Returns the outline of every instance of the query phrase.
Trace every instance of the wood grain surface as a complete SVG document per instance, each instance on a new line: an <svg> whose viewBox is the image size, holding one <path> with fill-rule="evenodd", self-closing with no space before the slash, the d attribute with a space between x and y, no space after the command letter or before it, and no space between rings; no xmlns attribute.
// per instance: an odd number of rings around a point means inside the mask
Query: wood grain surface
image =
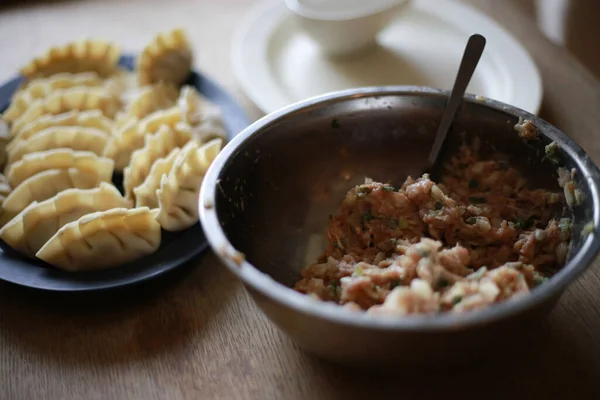
<svg viewBox="0 0 600 400"><path fill-rule="evenodd" d="M375 377L333 366L304 353L266 320L237 281L209 253L163 279L126 291L95 296L54 295L32 292L4 284L0 285L0 400L59 399L248 399L461 398L557 398L600 399L600 269L597 263L570 288L540 331L531 351L517 358L462 370L423 374L392 370L390 377ZM178 24L186 28L194 40L198 66L237 96L254 119L260 115L235 85L230 66L230 41L237 23L255 2L247 0L144 0L71 1L30 2L0 7L0 82L12 76L19 66L51 45L83 34L117 40L128 50L138 51L155 31ZM600 84L563 50L549 43L536 29L529 16L511 1L471 0L474 5L494 17L519 38L534 57L543 75L545 94L542 115L575 139L600 163Z"/></svg>

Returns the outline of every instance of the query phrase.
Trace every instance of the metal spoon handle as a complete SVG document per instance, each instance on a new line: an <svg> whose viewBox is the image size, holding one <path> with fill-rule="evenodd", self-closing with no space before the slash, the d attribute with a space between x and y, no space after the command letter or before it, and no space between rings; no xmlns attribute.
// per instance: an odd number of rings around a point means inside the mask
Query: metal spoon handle
<svg viewBox="0 0 600 400"><path fill-rule="evenodd" d="M469 39L466 45L458 72L448 101L442 116L429 157L428 161L430 169L434 166L456 112L463 99L465 92L481 56L485 46L486 40L482 35L474 34Z"/></svg>

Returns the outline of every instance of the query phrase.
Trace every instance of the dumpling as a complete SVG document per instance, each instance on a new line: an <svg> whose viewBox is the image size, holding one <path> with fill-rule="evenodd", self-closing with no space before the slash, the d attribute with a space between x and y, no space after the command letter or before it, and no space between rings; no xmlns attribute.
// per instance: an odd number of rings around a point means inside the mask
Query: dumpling
<svg viewBox="0 0 600 400"><path fill-rule="evenodd" d="M22 93L18 93L11 99L11 103L7 108L2 115L3 119L9 122L16 120L19 116L23 114L32 103L35 99L28 96L27 97L28 93L24 92Z"/></svg>
<svg viewBox="0 0 600 400"><path fill-rule="evenodd" d="M109 137L105 132L95 128L72 126L57 126L48 128L41 132L25 140L20 141L8 151L8 165L20 160L26 154L60 148L69 148L75 151L90 151L102 157Z"/></svg>
<svg viewBox="0 0 600 400"><path fill-rule="evenodd" d="M110 81L101 76L97 73L92 71L74 73L70 72L61 72L49 76L36 78L35 79L24 82L15 95L21 94L22 92L27 91L32 97L37 98L45 97L54 90L63 89L80 86L94 87L97 86L103 86Z"/></svg>
<svg viewBox="0 0 600 400"><path fill-rule="evenodd" d="M120 96L116 93L103 87L99 88L95 87L75 87L70 89L58 90L55 91L45 98L35 100L29 108L18 118L14 122L12 126L13 136L18 135L28 123L30 123L40 117L47 114L54 115L63 113L70 110L91 110L96 109L101 111L106 117L113 118L121 105Z"/></svg>
<svg viewBox="0 0 600 400"><path fill-rule="evenodd" d="M133 189L142 183L148 174L152 166L157 159L167 156L173 149L183 146L188 140L187 136L181 137L178 130L174 130L163 124L159 129L157 133L153 135L149 134L146 136L144 147L133 152L129 166L123 169L123 185L125 192L127 198L133 198Z"/></svg>
<svg viewBox="0 0 600 400"><path fill-rule="evenodd" d="M191 141L182 149L168 175L162 175L160 187L156 192L159 205L159 211L157 219L163 229L170 231L177 231L185 229L195 224L198 220L198 200L200 187L206 171L221 149L222 139L215 139L200 147L195 141Z"/></svg>
<svg viewBox="0 0 600 400"><path fill-rule="evenodd" d="M28 107L32 104L34 100L46 97L55 90L66 89L73 87L83 86L94 87L101 86L106 83L99 75L94 72L84 72L79 74L65 73L61 73L45 78L36 79L30 82L13 96L10 104L2 116L8 121L12 122L25 112Z"/></svg>
<svg viewBox="0 0 600 400"><path fill-rule="evenodd" d="M119 67L111 76L105 80L110 83L110 85L116 86L120 92L122 97L122 100L125 104L130 98L131 94L139 90L139 86L137 82L137 74L129 69Z"/></svg>
<svg viewBox="0 0 600 400"><path fill-rule="evenodd" d="M182 111L183 119L191 137L200 143L205 143L216 138L226 139L226 131L223 122L220 109L197 91L194 87L188 86L184 86L177 101L177 105Z"/></svg>
<svg viewBox="0 0 600 400"><path fill-rule="evenodd" d="M10 143L11 137L11 132L8 123L0 117L0 167L4 166L7 158L6 154L6 150Z"/></svg>
<svg viewBox="0 0 600 400"><path fill-rule="evenodd" d="M0 174L0 211L6 199L10 194L11 193L11 189L6 178L3 174Z"/></svg>
<svg viewBox="0 0 600 400"><path fill-rule="evenodd" d="M159 248L161 241L161 227L155 219L157 211L145 207L134 209L119 208L85 215L78 220L65 225L54 234L37 253L37 257L58 268L71 271L94 270L115 267L152 253Z"/></svg>
<svg viewBox="0 0 600 400"><path fill-rule="evenodd" d="M146 206L152 208L158 207L158 200L155 192L159 189L162 177L170 171L181 150L180 148L175 148L166 157L158 159L154 162L144 181L138 186L133 189L136 207L141 207Z"/></svg>
<svg viewBox="0 0 600 400"><path fill-rule="evenodd" d="M174 106L178 97L179 92L175 86L161 82L155 84L142 87L124 95L124 101L127 105L124 112L118 114L117 119L117 125L121 126L131 120L139 120L155 111L168 108Z"/></svg>
<svg viewBox="0 0 600 400"><path fill-rule="evenodd" d="M180 133L201 144L205 143L214 139L222 139L225 143L226 137L226 132L220 118L218 119L207 119L193 126L186 123L181 123L177 125L177 128Z"/></svg>
<svg viewBox="0 0 600 400"><path fill-rule="evenodd" d="M220 117L221 113L219 108L202 94L198 92L196 88L185 84L182 88L179 96L177 100L177 106L182 110L184 117L183 121L191 125L195 125L203 120L207 117Z"/></svg>
<svg viewBox="0 0 600 400"><path fill-rule="evenodd" d="M225 140L226 134L218 107L211 103L197 92L193 87L184 86L175 106L166 109L155 111L138 121L132 119L117 130L108 144L104 155L115 160L115 168L120 171L130 162L131 154L144 145L144 139L147 134L154 134L161 125L166 125L178 132L181 138L188 137L181 145L185 144L187 140L194 139L201 143L217 138Z"/></svg>
<svg viewBox="0 0 600 400"><path fill-rule="evenodd" d="M57 169L76 168L83 171L102 171L102 173L112 175L114 164L112 160L104 157L100 157L91 152L81 151L75 151L71 149L53 149L45 151L27 154L20 160L11 165L6 173L7 180L11 187L16 187L28 178L42 171L53 169Z"/></svg>
<svg viewBox="0 0 600 400"><path fill-rule="evenodd" d="M159 34L145 47L140 56L136 67L138 75L138 81L140 86L162 81L179 85L183 83L191 73L192 61L192 52L188 41L182 29L175 29L169 32Z"/></svg>
<svg viewBox="0 0 600 400"><path fill-rule="evenodd" d="M68 72L75 73L87 71L93 71L105 78L115 71L120 57L120 48L116 45L112 43L98 40L85 40L72 42L62 46L53 47L41 56L34 59L19 71L28 80L38 77L48 76L63 72Z"/></svg>
<svg viewBox="0 0 600 400"><path fill-rule="evenodd" d="M129 164L132 152L143 147L146 134L153 134L157 132L161 125L165 125L173 129L181 122L182 118L181 110L177 106L164 110L159 110L149 115L137 122L132 120L124 126L118 129L110 140L106 148L104 155L115 160L115 169L120 171Z"/></svg>
<svg viewBox="0 0 600 400"><path fill-rule="evenodd" d="M118 189L111 184L103 182L98 188L90 189L68 189L42 202L33 202L0 229L0 239L14 249L28 256L32 256L63 226L78 219L82 216L91 213L120 207L129 208L131 205L129 201L122 197Z"/></svg>
<svg viewBox="0 0 600 400"><path fill-rule="evenodd" d="M0 216L0 226L4 225L31 203L44 201L65 190L73 188L82 189L89 189L97 187L102 182L110 182L112 170L100 170L96 171L84 170L80 170L76 168L68 168L66 169L53 169L42 171L28 178L12 190L6 197L4 201Z"/></svg>
<svg viewBox="0 0 600 400"><path fill-rule="evenodd" d="M22 129L7 146L7 150L15 146L20 140L27 139L48 128L56 126L75 126L96 128L111 136L114 124L112 120L104 116L100 110L91 110L81 111L73 110L67 112L55 115L45 115L25 125Z"/></svg>

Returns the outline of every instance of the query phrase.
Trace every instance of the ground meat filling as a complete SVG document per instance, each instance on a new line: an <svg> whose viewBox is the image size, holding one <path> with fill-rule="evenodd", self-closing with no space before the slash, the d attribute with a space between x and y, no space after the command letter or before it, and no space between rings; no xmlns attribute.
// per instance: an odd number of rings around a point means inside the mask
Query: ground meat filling
<svg viewBox="0 0 600 400"><path fill-rule="evenodd" d="M400 188L369 180L348 192L337 215L331 216L327 229L328 248L316 264L306 267L294 289L325 301L334 302L353 310L366 310L370 313L400 315L421 313L462 312L480 308L524 294L544 281L563 265L567 257L571 223L568 219L553 219L555 206L563 204L563 194L529 188L520 173L501 161L478 160L474 149L464 146L449 163L441 183L437 184L426 175L416 180L409 177Z"/></svg>

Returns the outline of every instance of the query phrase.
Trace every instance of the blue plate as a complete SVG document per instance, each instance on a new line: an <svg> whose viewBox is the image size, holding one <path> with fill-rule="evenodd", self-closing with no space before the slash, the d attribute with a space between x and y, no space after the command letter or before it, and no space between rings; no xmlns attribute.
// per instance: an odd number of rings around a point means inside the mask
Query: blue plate
<svg viewBox="0 0 600 400"><path fill-rule="evenodd" d="M0 279L9 282L26 287L51 291L73 292L96 291L121 287L150 279L170 271L203 252L209 246L199 223L185 231L173 233L163 231L161 246L155 253L117 268L90 272L70 272L59 270L39 260L24 257L0 241ZM248 120L243 110L228 93L200 73L194 72L186 83L195 87L205 96L220 107L229 137L233 137L248 125ZM16 78L0 87L0 111L8 106L13 93L21 83L21 78ZM123 56L120 61L120 65L133 70L134 58L130 56ZM112 178L116 186L121 188L121 176L117 175Z"/></svg>

